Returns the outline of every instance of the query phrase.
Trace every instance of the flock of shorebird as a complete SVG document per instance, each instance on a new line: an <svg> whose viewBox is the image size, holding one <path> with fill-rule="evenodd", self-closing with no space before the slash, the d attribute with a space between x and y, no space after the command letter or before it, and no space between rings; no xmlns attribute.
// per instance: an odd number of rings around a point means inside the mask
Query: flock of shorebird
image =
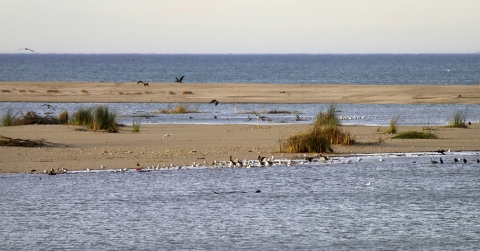
<svg viewBox="0 0 480 251"><path fill-rule="evenodd" d="M44 174L54 175L58 174L89 173L108 171L112 173L137 172L146 172L166 170L174 170L198 168L256 168L281 166L288 167L294 166L296 165L303 166L311 164L351 164L354 162L362 162L366 160L361 157L331 157L318 154L311 156L305 154L301 157L296 157L292 159L288 158L277 158L273 156L269 158L260 155L255 159L234 159L231 155L228 160L222 161L218 161L216 160L210 163L203 161L203 163L194 162L189 165L182 165L176 166L172 164L168 165L167 164L143 167L137 162L135 168L108 168L103 165L100 166L100 170L87 169L83 171L69 171L68 169L62 168L57 170L51 169L50 171L44 170ZM467 164L468 160L465 158L461 158L454 157L452 164L458 162ZM430 162L432 165L446 163L441 157L438 162L430 158ZM382 158L373 158L369 161L375 160L381 162L385 160ZM473 162L480 163L480 159L477 157ZM370 181L364 184L370 187ZM397 154L396 156L405 156L405 154ZM37 170L32 170L31 173L37 173ZM169 137L168 134L163 137Z"/></svg>

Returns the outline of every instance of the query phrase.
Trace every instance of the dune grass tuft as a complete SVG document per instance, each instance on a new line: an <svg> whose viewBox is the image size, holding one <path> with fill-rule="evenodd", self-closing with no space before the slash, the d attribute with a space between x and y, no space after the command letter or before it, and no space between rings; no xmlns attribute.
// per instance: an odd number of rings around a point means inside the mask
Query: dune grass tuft
<svg viewBox="0 0 480 251"><path fill-rule="evenodd" d="M455 113L452 117L452 119L448 122L447 127L456 128L466 128L468 127L466 123L467 112L464 110L459 110L455 112Z"/></svg>
<svg viewBox="0 0 480 251"><path fill-rule="evenodd" d="M68 111L65 110L61 112L59 116L59 120L61 124L68 124L69 120L69 116Z"/></svg>
<svg viewBox="0 0 480 251"><path fill-rule="evenodd" d="M433 133L430 131L419 132L415 131L409 131L407 132L403 132L391 138L394 139L437 139L438 137L438 135Z"/></svg>
<svg viewBox="0 0 480 251"><path fill-rule="evenodd" d="M93 124L93 119L92 112L94 108L92 107L80 107L78 110L73 113L72 119L70 122L70 123L75 125L90 126Z"/></svg>
<svg viewBox="0 0 480 251"><path fill-rule="evenodd" d="M132 124L132 131L133 133L137 133L140 132L141 118L134 118Z"/></svg>
<svg viewBox="0 0 480 251"><path fill-rule="evenodd" d="M385 133L388 134L393 134L397 133L398 129L398 122L400 118L400 116L398 115L396 116L391 118L389 126L386 130Z"/></svg>
<svg viewBox="0 0 480 251"><path fill-rule="evenodd" d="M12 107L8 108L6 113L2 116L2 125L5 126L13 126L16 119L16 114L14 113Z"/></svg>
<svg viewBox="0 0 480 251"><path fill-rule="evenodd" d="M349 132L345 132L340 128L341 124L336 113L336 109L334 105L331 105L325 113L319 112L312 128L308 131L304 133L301 133L288 137L281 146L281 151L285 151L291 153L299 153L306 152L310 153L317 152L334 152L330 145L333 144L350 145L355 144L355 139Z"/></svg>
<svg viewBox="0 0 480 251"><path fill-rule="evenodd" d="M50 89L45 92L49 93L59 93L59 91L55 89Z"/></svg>
<svg viewBox="0 0 480 251"><path fill-rule="evenodd" d="M99 130L105 130L109 132L117 132L118 130L118 126L115 121L117 116L115 112L110 112L108 106L98 105L93 111L93 129L94 131Z"/></svg>
<svg viewBox="0 0 480 251"><path fill-rule="evenodd" d="M167 106L167 109L158 110L160 111L157 113L168 114L175 114L192 113L196 113L198 112L198 108L196 109L189 109L191 108L187 105L179 104L172 109L170 105Z"/></svg>
<svg viewBox="0 0 480 251"><path fill-rule="evenodd" d="M193 92L185 90L185 91L182 92L183 95L193 94Z"/></svg>

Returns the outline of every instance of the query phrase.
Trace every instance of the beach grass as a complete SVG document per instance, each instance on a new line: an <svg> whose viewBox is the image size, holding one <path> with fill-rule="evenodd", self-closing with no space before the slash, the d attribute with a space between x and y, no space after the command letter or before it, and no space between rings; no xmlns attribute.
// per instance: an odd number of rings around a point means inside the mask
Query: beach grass
<svg viewBox="0 0 480 251"><path fill-rule="evenodd" d="M434 133L433 133L429 130L421 132L413 131L409 131L400 133L392 138L393 139L437 139L438 137L438 135Z"/></svg>
<svg viewBox="0 0 480 251"><path fill-rule="evenodd" d="M45 92L49 93L59 93L59 91L55 89L50 89Z"/></svg>
<svg viewBox="0 0 480 251"><path fill-rule="evenodd" d="M386 134L393 134L397 133L398 129L398 122L400 118L400 116L398 115L391 118L389 126L385 131Z"/></svg>
<svg viewBox="0 0 480 251"><path fill-rule="evenodd" d="M61 112L59 116L60 123L63 124L68 124L69 120L69 115L68 111L65 110Z"/></svg>
<svg viewBox="0 0 480 251"><path fill-rule="evenodd" d="M466 128L468 127L466 123L467 112L464 110L457 110L453 115L450 121L448 122L447 127L454 128Z"/></svg>
<svg viewBox="0 0 480 251"><path fill-rule="evenodd" d="M17 116L16 115L13 111L12 107L8 108L6 113L2 116L2 125L5 126L13 126Z"/></svg>
<svg viewBox="0 0 480 251"><path fill-rule="evenodd" d="M188 91L186 90L181 93L184 95L194 94L193 93L192 91Z"/></svg>
<svg viewBox="0 0 480 251"><path fill-rule="evenodd" d="M134 133L138 133L140 132L141 118L134 118L132 124L132 132Z"/></svg>
<svg viewBox="0 0 480 251"><path fill-rule="evenodd" d="M71 124L85 126L91 126L93 123L93 119L92 112L94 108L95 107L81 107L76 111L74 112L72 116L72 120L70 122Z"/></svg>
<svg viewBox="0 0 480 251"><path fill-rule="evenodd" d="M192 113L196 113L198 112L198 108L194 109L191 109L188 105L180 104L172 108L169 104L167 107L167 109L162 109L158 111L158 113L165 114L175 114Z"/></svg>
<svg viewBox="0 0 480 251"><path fill-rule="evenodd" d="M117 116L115 112L110 111L108 106L98 105L93 111L93 129L94 131L101 130L105 130L109 132L117 132L118 130L118 126L115 121Z"/></svg>
<svg viewBox="0 0 480 251"><path fill-rule="evenodd" d="M305 152L309 153L320 152L334 152L330 145L334 144L349 145L355 144L355 138L348 132L344 132L341 128L341 123L337 115L335 106L331 105L326 112L319 112L311 129L304 133L300 133L289 137L281 144L281 148L290 153L301 153Z"/></svg>

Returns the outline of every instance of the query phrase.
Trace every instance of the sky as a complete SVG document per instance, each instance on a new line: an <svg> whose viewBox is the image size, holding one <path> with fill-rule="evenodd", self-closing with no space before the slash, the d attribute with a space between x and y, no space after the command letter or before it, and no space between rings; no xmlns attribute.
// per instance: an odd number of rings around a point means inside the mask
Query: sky
<svg viewBox="0 0 480 251"><path fill-rule="evenodd" d="M67 0L0 0L0 53L32 53L21 49L28 47L39 53L148 53L171 54L276 54L305 53L309 54L392 53L480 53L480 0L290 0Z"/></svg>

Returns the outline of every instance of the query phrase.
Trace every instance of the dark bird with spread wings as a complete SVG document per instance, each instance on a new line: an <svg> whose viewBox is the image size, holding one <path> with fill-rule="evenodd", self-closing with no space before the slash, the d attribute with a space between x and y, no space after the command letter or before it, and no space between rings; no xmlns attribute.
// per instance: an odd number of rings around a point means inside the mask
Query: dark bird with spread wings
<svg viewBox="0 0 480 251"><path fill-rule="evenodd" d="M141 83L145 85L143 86L148 86L149 88L149 83L148 82L144 82L141 80L140 80L136 83L139 84Z"/></svg>
<svg viewBox="0 0 480 251"><path fill-rule="evenodd" d="M44 104L41 106L46 106L47 108L52 109L55 111L56 111L54 107L48 104Z"/></svg>
<svg viewBox="0 0 480 251"><path fill-rule="evenodd" d="M176 79L176 81L174 82L181 83L182 83L184 76L183 76L179 78L175 77Z"/></svg>
<svg viewBox="0 0 480 251"><path fill-rule="evenodd" d="M220 102L215 99L214 98L211 102L210 100L210 103L214 103L216 107Z"/></svg>

